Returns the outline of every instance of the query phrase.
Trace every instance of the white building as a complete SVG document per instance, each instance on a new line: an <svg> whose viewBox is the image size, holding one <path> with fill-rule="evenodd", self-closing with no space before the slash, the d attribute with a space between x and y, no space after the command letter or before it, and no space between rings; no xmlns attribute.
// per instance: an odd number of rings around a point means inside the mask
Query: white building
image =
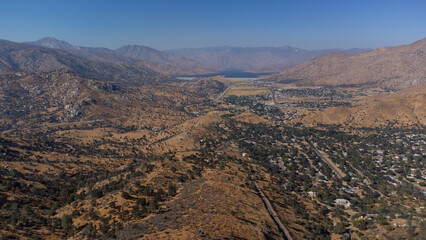
<svg viewBox="0 0 426 240"><path fill-rule="evenodd" d="M351 204L349 200L343 199L336 199L335 201L336 205L338 205L342 206L346 209L350 208Z"/></svg>

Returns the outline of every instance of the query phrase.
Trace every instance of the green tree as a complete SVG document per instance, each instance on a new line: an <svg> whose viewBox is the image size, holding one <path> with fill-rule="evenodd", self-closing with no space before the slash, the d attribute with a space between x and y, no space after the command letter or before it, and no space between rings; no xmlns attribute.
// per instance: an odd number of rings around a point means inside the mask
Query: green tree
<svg viewBox="0 0 426 240"><path fill-rule="evenodd" d="M171 196L175 196L176 194L176 192L177 190L175 185L171 183L169 183L168 188L168 194Z"/></svg>
<svg viewBox="0 0 426 240"><path fill-rule="evenodd" d="M336 224L334 228L334 233L339 234L343 234L346 230L347 223L344 222L340 222Z"/></svg>
<svg viewBox="0 0 426 240"><path fill-rule="evenodd" d="M156 209L157 209L158 205L158 203L156 199L154 198L152 198L149 203L148 208L148 209L152 211Z"/></svg>
<svg viewBox="0 0 426 240"><path fill-rule="evenodd" d="M122 194L121 194L124 199L128 199L126 200L132 199L132 196L128 193L125 191L123 191Z"/></svg>
<svg viewBox="0 0 426 240"><path fill-rule="evenodd" d="M72 225L73 221L71 216L67 214L64 214L62 217L61 221L61 225L63 229L68 230L72 227Z"/></svg>

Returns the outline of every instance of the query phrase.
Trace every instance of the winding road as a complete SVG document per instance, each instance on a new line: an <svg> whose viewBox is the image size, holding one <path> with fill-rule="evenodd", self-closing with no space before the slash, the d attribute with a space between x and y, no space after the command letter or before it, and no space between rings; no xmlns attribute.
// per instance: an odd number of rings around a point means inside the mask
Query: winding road
<svg viewBox="0 0 426 240"><path fill-rule="evenodd" d="M278 104L277 103L274 91L272 90L274 89L268 88L270 90L272 97L274 105Z"/></svg>

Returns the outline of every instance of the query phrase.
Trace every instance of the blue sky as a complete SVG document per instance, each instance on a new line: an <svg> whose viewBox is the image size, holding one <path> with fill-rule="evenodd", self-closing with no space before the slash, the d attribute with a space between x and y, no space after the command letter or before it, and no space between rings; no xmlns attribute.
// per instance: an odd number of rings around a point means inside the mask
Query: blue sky
<svg viewBox="0 0 426 240"><path fill-rule="evenodd" d="M354 47L369 48L407 44L426 37L426 0L420 0L257 0L135 0L129 1L91 0L0 0L0 38L19 42L36 40L45 36L51 36L81 46L101 46L115 49L126 44L137 44L149 46L162 50L166 49L188 47L225 46L278 46L289 45L309 49L336 48L350 48Z"/></svg>

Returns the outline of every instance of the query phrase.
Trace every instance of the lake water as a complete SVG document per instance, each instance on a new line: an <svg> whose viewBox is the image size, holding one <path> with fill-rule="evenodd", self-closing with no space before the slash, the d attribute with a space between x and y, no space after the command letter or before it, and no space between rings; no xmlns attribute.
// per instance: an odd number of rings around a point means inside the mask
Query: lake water
<svg viewBox="0 0 426 240"><path fill-rule="evenodd" d="M220 72L214 73L201 75L191 76L176 76L176 78L183 80L192 80L197 77L208 77L217 76L219 75L224 76L225 79L233 80L244 79L253 80L258 79L262 76L265 75L274 74L274 72L268 73L257 73L238 71L222 71L224 72Z"/></svg>
<svg viewBox="0 0 426 240"><path fill-rule="evenodd" d="M229 80L256 80L260 79L259 77L255 78L241 77L226 77L222 79ZM177 79L187 81L191 81L195 79L196 78L198 77L176 77Z"/></svg>

